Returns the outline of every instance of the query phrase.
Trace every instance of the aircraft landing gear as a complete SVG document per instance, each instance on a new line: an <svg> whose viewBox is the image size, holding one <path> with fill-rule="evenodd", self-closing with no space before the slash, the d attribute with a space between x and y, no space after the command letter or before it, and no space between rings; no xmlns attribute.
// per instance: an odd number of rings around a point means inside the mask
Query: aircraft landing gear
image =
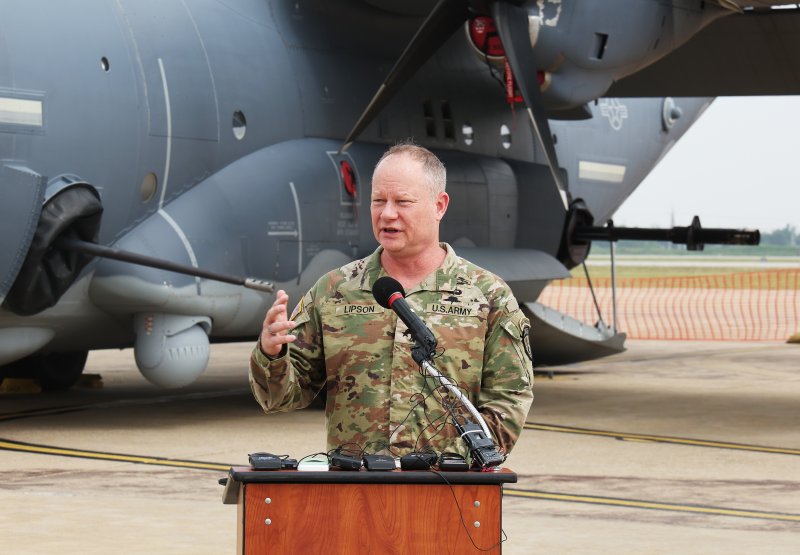
<svg viewBox="0 0 800 555"><path fill-rule="evenodd" d="M88 351L66 353L54 353L30 356L0 367L0 377L7 377L37 379L43 391L64 391L76 384L83 372L88 355Z"/></svg>

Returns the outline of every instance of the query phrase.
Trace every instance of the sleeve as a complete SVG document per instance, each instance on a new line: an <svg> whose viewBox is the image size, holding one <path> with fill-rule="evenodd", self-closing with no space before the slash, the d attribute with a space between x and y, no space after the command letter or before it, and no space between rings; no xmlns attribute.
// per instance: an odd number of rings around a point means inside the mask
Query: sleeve
<svg viewBox="0 0 800 555"><path fill-rule="evenodd" d="M266 413L281 412L307 407L324 386L326 378L319 316L315 309L312 291L308 291L293 312L291 319L297 323L292 333L298 337L295 342L287 345L278 358L272 359L264 354L257 343L251 354L250 360L249 379L254 396Z"/></svg>
<svg viewBox="0 0 800 555"><path fill-rule="evenodd" d="M522 430L533 400L533 371L528 340L530 324L511 293L507 291L508 301L491 316L484 353L484 361L480 392L476 406L481 413L493 434L498 445L506 454L510 453Z"/></svg>

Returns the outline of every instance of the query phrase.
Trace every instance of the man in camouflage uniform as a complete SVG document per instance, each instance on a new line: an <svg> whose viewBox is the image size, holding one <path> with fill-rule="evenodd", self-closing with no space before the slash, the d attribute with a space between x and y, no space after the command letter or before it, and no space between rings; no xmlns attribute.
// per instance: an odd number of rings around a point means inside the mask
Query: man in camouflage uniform
<svg viewBox="0 0 800 555"><path fill-rule="evenodd" d="M422 376L410 353L413 342L404 323L375 301L370 288L379 277L388 275L398 280L406 291L406 301L434 332L441 355L433 361L440 372L455 381L481 413L501 450L508 453L518 438L532 401L532 367L528 340L529 324L507 285L499 277L458 257L450 246L439 242L439 223L449 204L444 166L431 152L415 145L403 144L391 148L377 163L372 182L371 209L373 231L380 245L372 255L326 274L311 288L287 319L288 296L281 290L266 316L262 332L250 359L250 380L254 395L267 413L306 407L324 386L327 390L328 449L355 443L367 452L387 451L396 456L425 448L469 454L435 397L429 395L437 384Z"/></svg>

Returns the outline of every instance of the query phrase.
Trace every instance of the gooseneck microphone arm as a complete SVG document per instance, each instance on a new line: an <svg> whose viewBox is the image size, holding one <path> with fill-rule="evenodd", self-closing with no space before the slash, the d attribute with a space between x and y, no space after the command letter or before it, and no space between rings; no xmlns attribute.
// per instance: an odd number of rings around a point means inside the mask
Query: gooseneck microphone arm
<svg viewBox="0 0 800 555"><path fill-rule="evenodd" d="M504 459L497 451L490 431L482 415L451 379L440 373L431 360L436 354L437 341L432 332L413 311L405 300L405 293L402 285L393 278L385 276L377 279L372 289L375 299L382 307L393 309L409 329L415 342L412 352L412 357L428 376L433 378L461 403L464 408L472 415L479 426L471 423L462 424L448 408L457 430L469 448L474 460L482 467L498 466Z"/></svg>
<svg viewBox="0 0 800 555"><path fill-rule="evenodd" d="M480 425L483 431L488 437L493 437L481 414L471 402L455 384L451 380L440 373L430 360L424 360L421 362L417 361L418 363L428 375L437 380L441 385L445 387L450 394L459 400L468 411L476 420Z"/></svg>
<svg viewBox="0 0 800 555"><path fill-rule="evenodd" d="M416 355L412 355L417 363L421 364L417 357L421 356L425 359L430 359L435 355L437 341L432 332L413 311L405 300L405 292L402 286L397 280L385 276L375 281L372 290L376 300L382 307L392 309L406 325L415 341L421 352Z"/></svg>

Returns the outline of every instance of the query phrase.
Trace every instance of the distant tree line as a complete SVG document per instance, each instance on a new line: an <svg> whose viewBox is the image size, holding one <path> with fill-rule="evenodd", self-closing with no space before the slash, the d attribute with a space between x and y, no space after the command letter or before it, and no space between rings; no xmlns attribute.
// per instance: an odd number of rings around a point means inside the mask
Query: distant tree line
<svg viewBox="0 0 800 555"><path fill-rule="evenodd" d="M795 226L787 224L784 228L775 230L771 232L761 234L761 244L765 245L788 246L796 246L800 245L800 235L795 227Z"/></svg>

